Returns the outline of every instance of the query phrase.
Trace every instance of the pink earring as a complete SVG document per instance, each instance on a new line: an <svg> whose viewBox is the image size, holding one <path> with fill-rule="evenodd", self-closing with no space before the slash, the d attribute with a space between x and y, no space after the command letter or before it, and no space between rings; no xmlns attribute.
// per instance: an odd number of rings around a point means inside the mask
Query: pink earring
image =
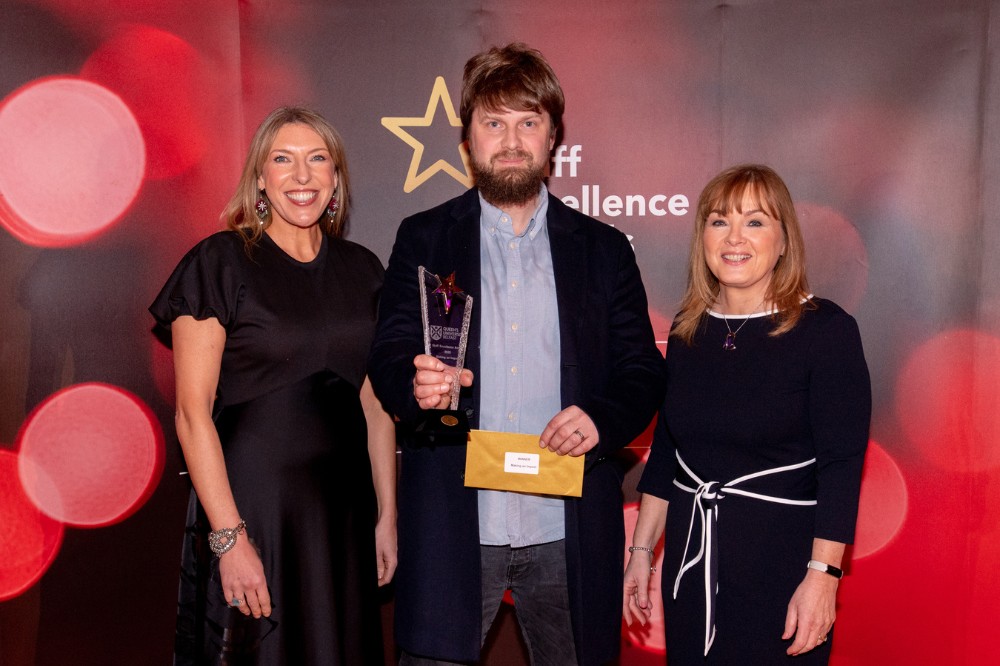
<svg viewBox="0 0 1000 666"><path fill-rule="evenodd" d="M259 219L259 224L264 226L269 213L269 207L268 202L262 191L261 196L256 202L255 207L256 213Z"/></svg>
<svg viewBox="0 0 1000 666"><path fill-rule="evenodd" d="M326 211L328 215L331 219L334 218L339 208L339 203L335 195L331 197L331 198Z"/></svg>

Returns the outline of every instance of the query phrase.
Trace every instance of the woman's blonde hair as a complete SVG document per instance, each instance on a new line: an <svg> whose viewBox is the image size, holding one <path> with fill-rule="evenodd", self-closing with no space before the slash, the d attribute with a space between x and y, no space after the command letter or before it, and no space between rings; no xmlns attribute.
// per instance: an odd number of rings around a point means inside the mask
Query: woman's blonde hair
<svg viewBox="0 0 1000 666"><path fill-rule="evenodd" d="M241 176L235 192L222 213L222 217L228 228L241 234L244 238L249 252L272 222L272 214L269 209L263 219L258 216L256 209L257 201L262 198L266 200L266 194L258 189L258 181L276 136L283 127L290 124L304 125L315 131L324 141L333 161L333 168L338 177L334 194L340 207L332 217L324 213L318 222L325 233L335 237L341 236L346 222L349 203L349 178L342 138L333 126L318 113L304 107L281 107L273 111L262 121L252 138Z"/></svg>
<svg viewBox="0 0 1000 666"><path fill-rule="evenodd" d="M709 215L714 211L742 213L743 197L749 197L756 207L780 222L785 242L785 249L774 268L765 297L765 304L770 304L775 327L769 335L778 336L792 329L798 322L805 308L811 306L805 267L805 249L794 205L786 185L774 170L764 165L744 164L727 169L713 178L702 191L697 206L694 231L690 246L687 288L671 334L690 344L707 311L716 301L720 288L719 281L709 268L705 258L704 233Z"/></svg>

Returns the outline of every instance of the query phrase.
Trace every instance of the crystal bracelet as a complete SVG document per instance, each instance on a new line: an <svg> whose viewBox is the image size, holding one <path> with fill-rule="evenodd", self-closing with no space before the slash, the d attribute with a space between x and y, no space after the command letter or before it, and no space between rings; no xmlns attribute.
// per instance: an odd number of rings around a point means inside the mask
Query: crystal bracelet
<svg viewBox="0 0 1000 666"><path fill-rule="evenodd" d="M237 540L237 535L244 532L246 526L245 521L241 520L234 528L224 528L209 532L208 537L209 547L216 556L220 556L232 549L235 545Z"/></svg>
<svg viewBox="0 0 1000 666"><path fill-rule="evenodd" d="M634 553L636 551L642 551L650 553L651 557L654 553L654 551L651 547L635 546L631 546L627 549L630 553Z"/></svg>

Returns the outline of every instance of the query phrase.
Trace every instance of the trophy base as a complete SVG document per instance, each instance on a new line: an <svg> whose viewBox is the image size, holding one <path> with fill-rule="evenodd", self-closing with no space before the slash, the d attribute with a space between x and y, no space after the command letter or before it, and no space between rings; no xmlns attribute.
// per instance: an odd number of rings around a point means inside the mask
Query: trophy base
<svg viewBox="0 0 1000 666"><path fill-rule="evenodd" d="M467 437L470 427L466 413L462 410L435 409L423 411L420 420L414 425L413 433L426 438L427 444L440 445L463 445L467 443Z"/></svg>

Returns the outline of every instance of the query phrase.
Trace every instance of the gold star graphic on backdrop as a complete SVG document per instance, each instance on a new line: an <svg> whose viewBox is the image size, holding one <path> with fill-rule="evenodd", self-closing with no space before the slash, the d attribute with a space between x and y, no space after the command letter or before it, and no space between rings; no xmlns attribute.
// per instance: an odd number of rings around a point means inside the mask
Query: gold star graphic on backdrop
<svg viewBox="0 0 1000 666"><path fill-rule="evenodd" d="M444 77L438 76L435 81L425 113L423 117L382 117L381 124L414 150L403 189L405 193L410 193L439 171L445 172L467 188L472 186L469 158L465 144L459 143L458 150L464 172L459 170L445 159L439 159L421 171L420 166L424 151L424 145L404 129L404 127L431 127L439 103L443 108L452 127L461 127L461 121L456 113L448 92Z"/></svg>

